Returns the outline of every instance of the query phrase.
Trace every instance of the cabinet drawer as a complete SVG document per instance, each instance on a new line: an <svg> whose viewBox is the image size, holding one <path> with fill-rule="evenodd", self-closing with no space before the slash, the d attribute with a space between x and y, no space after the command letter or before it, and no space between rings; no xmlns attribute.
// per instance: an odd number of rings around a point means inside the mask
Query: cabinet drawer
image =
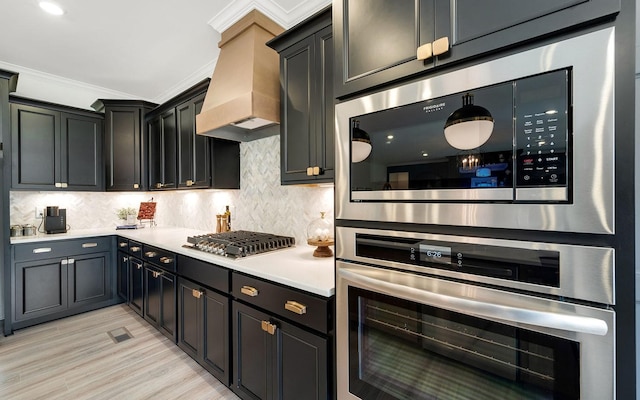
<svg viewBox="0 0 640 400"><path fill-rule="evenodd" d="M128 239L122 237L118 237L116 247L117 245L117 250L129 253L129 247L130 247Z"/></svg>
<svg viewBox="0 0 640 400"><path fill-rule="evenodd" d="M112 241L111 237L94 237L90 238L58 241L46 241L34 243L22 244L14 245L14 257L15 261L32 260L38 260L50 258L65 257L74 255L94 253L97 252L111 251Z"/></svg>
<svg viewBox="0 0 640 400"><path fill-rule="evenodd" d="M219 291L225 294L228 294L230 287L230 272L228 269L209 263L184 256L178 254L177 271L178 275L182 276L200 284Z"/></svg>
<svg viewBox="0 0 640 400"><path fill-rule="evenodd" d="M141 243L129 239L128 244L129 254L130 254L140 259L142 258L143 247Z"/></svg>
<svg viewBox="0 0 640 400"><path fill-rule="evenodd" d="M146 261L160 267L164 269L172 272L176 272L176 264L175 260L176 258L175 254L168 251L144 244L143 243L142 250L142 258Z"/></svg>
<svg viewBox="0 0 640 400"><path fill-rule="evenodd" d="M328 322L330 299L318 297L305 292L234 272L232 278L232 295L239 300L259 307L284 318L324 333L328 333Z"/></svg>

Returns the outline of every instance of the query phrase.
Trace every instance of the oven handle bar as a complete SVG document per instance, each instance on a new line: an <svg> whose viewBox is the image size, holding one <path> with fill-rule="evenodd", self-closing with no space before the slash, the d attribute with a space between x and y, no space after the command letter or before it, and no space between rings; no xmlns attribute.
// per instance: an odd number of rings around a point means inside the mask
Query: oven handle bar
<svg viewBox="0 0 640 400"><path fill-rule="evenodd" d="M489 303L463 298L441 294L381 280L367 275L366 271L351 272L348 268L340 268L337 273L343 278L371 289L389 294L398 294L407 299L466 314L472 314L479 317L492 318L514 323L518 323L573 332L577 332L602 336L606 335L608 331L608 326L606 322L596 318L570 315L533 310ZM394 271L385 271L390 273Z"/></svg>

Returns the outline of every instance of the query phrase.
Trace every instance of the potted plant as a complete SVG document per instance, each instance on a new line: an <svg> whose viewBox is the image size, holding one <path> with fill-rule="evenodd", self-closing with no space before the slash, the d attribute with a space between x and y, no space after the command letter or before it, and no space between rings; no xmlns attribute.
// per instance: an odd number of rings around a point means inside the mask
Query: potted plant
<svg viewBox="0 0 640 400"><path fill-rule="evenodd" d="M126 221L126 224L133 225L137 223L136 221L137 211L135 208L131 207L125 207L118 209L116 213L119 218Z"/></svg>

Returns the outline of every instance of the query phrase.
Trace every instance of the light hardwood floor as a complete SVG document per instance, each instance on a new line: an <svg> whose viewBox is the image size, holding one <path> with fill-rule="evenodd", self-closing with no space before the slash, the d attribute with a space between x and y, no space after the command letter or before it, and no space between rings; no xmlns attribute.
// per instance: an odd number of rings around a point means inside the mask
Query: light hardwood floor
<svg viewBox="0 0 640 400"><path fill-rule="evenodd" d="M174 344L125 305L118 305L20 330L7 337L0 335L0 399L12 400L59 399L125 399L129 400L148 399L210 399L235 400L239 398L201 367ZM123 327L134 336L117 344L107 333Z"/></svg>

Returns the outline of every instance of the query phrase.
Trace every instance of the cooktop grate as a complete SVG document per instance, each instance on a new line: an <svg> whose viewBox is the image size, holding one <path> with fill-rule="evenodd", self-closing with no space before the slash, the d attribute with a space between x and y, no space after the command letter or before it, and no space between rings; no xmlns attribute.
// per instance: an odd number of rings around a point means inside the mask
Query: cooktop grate
<svg viewBox="0 0 640 400"><path fill-rule="evenodd" d="M295 238L267 233L238 230L234 231L219 233L212 233L187 237L187 242L193 244L184 246L207 252L235 258L244 257L250 255L262 253L288 247L295 246Z"/></svg>

